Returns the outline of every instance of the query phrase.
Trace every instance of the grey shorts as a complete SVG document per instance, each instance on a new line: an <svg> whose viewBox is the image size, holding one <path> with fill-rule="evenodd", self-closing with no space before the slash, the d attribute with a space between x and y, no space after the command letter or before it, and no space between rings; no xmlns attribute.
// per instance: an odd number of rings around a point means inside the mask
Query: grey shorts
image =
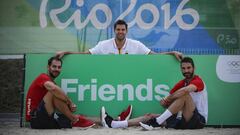
<svg viewBox="0 0 240 135"><path fill-rule="evenodd" d="M50 117L48 114L45 108L45 102L42 100L37 109L31 112L31 118L30 122L31 128L36 129L56 129L67 128L71 128L71 122L65 115L58 113L53 113Z"/></svg>
<svg viewBox="0 0 240 135"><path fill-rule="evenodd" d="M201 129L205 126L206 122L204 117L199 113L197 109L195 109L193 113L193 115L191 119L187 122L186 122L184 117L183 116L181 120L180 120L176 118L176 115L174 115L167 119L167 123L166 127L168 128L183 129Z"/></svg>

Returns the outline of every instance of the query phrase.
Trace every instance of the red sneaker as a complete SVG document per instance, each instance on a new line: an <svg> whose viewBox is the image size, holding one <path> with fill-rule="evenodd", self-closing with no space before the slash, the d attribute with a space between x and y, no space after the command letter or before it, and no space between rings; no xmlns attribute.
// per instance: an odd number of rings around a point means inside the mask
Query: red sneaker
<svg viewBox="0 0 240 135"><path fill-rule="evenodd" d="M122 121L125 120L129 120L130 117L132 112L132 105L129 105L127 109L122 112L120 112L122 113L118 115L118 120Z"/></svg>
<svg viewBox="0 0 240 135"><path fill-rule="evenodd" d="M78 115L77 114L78 120L78 121L72 124L73 129L74 128L78 128L85 129L90 128L96 124L90 120L86 119L84 116Z"/></svg>

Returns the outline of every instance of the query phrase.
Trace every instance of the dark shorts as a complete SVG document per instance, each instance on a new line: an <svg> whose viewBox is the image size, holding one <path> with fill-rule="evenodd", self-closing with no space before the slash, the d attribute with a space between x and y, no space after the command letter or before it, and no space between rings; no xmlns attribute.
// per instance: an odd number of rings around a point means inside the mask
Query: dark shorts
<svg viewBox="0 0 240 135"><path fill-rule="evenodd" d="M58 113L53 113L50 117L48 114L45 108L45 102L42 100L38 107L38 109L31 112L31 118L30 122L31 128L36 129L56 129L67 128L71 128L71 122L65 115Z"/></svg>
<svg viewBox="0 0 240 135"><path fill-rule="evenodd" d="M193 113L193 115L191 119L187 122L185 120L183 116L182 115L182 119L180 120L175 117L178 115L174 115L167 119L167 123L166 127L168 128L183 129L201 129L205 126L206 122L204 117L199 113L197 109L195 109Z"/></svg>

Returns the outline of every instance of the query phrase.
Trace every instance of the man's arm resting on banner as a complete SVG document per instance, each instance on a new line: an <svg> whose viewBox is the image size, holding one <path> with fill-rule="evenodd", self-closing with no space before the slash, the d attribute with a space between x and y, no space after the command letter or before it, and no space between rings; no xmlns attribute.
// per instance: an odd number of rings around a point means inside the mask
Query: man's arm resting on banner
<svg viewBox="0 0 240 135"><path fill-rule="evenodd" d="M60 51L56 53L56 57L61 58L65 55L70 54L91 54L90 51L84 52L78 52L64 51Z"/></svg>
<svg viewBox="0 0 240 135"><path fill-rule="evenodd" d="M149 53L150 55L155 54L168 54L173 55L178 59L176 60L181 61L182 57L183 59L183 54L182 53L177 51L165 52L157 53L153 51L150 51Z"/></svg>

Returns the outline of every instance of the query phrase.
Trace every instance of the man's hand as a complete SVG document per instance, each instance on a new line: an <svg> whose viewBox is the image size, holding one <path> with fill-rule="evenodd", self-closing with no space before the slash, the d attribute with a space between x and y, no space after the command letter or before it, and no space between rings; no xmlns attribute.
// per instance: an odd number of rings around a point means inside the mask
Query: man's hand
<svg viewBox="0 0 240 135"><path fill-rule="evenodd" d="M71 112L75 112L76 111L76 107L77 107L71 100L70 98L66 97L66 99L65 103L66 103L68 107Z"/></svg>
<svg viewBox="0 0 240 135"><path fill-rule="evenodd" d="M181 61L182 57L183 59L183 54L180 52L176 51L166 52L156 53L152 51L151 50L149 54L167 54L174 55L178 61Z"/></svg>
<svg viewBox="0 0 240 135"><path fill-rule="evenodd" d="M76 107L77 107L71 100L70 98L67 98L65 102L66 103L68 107L71 112L75 112L76 111Z"/></svg>
<svg viewBox="0 0 240 135"><path fill-rule="evenodd" d="M69 105L69 108L71 112L75 112L77 107L73 102Z"/></svg>
<svg viewBox="0 0 240 135"><path fill-rule="evenodd" d="M166 108L170 105L170 101L166 98L168 97L166 97L161 100L160 101L160 105L164 107L165 108Z"/></svg>
<svg viewBox="0 0 240 135"><path fill-rule="evenodd" d="M182 53L177 51L174 51L172 52L174 55L178 60L179 61L181 61L183 57L183 54Z"/></svg>

